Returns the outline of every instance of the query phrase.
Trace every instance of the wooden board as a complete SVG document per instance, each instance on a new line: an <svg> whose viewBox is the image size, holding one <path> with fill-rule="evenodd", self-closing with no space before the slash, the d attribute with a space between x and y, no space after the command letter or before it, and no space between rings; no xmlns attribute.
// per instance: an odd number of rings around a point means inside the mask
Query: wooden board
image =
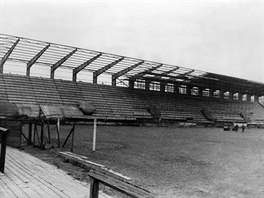
<svg viewBox="0 0 264 198"><path fill-rule="evenodd" d="M44 198L48 197L57 198L82 198L89 197L89 184L80 181L73 178L63 171L54 166L44 162L43 161L28 154L13 148L7 147L6 165L5 170L5 174L0 174L0 197L3 198L19 198L17 197L30 198L42 197ZM111 198L111 197L101 192L100 193L100 197L107 198Z"/></svg>

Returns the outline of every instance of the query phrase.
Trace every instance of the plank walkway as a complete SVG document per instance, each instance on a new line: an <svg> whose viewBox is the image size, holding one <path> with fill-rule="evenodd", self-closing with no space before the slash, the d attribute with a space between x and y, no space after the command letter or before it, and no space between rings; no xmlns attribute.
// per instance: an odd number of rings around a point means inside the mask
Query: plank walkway
<svg viewBox="0 0 264 198"><path fill-rule="evenodd" d="M13 148L7 147L5 174L0 173L0 198L36 198L40 197L47 198L82 198L89 197L89 184L80 181L75 179L70 176L65 172L52 165L45 162L31 155ZM111 197L101 192L100 193L99 198L111 198Z"/></svg>

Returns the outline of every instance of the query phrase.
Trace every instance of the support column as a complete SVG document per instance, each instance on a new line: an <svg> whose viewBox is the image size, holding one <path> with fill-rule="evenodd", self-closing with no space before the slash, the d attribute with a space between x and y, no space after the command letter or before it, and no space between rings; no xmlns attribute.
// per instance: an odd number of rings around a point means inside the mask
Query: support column
<svg viewBox="0 0 264 198"><path fill-rule="evenodd" d="M238 100L241 101L242 101L242 94L240 93L238 93Z"/></svg>
<svg viewBox="0 0 264 198"><path fill-rule="evenodd" d="M145 81L145 90L149 90L150 81L146 80Z"/></svg>
<svg viewBox="0 0 264 198"><path fill-rule="evenodd" d="M224 95L225 91L223 90L219 90L220 92L220 99L224 99Z"/></svg>
<svg viewBox="0 0 264 198"><path fill-rule="evenodd" d="M160 82L160 92L165 92L165 87L166 83L162 82Z"/></svg>
<svg viewBox="0 0 264 198"><path fill-rule="evenodd" d="M247 94L246 99L247 97L246 101L249 102L251 101L251 95Z"/></svg>
<svg viewBox="0 0 264 198"><path fill-rule="evenodd" d="M210 88L209 91L209 97L212 98L213 98L213 96L214 90Z"/></svg>
<svg viewBox="0 0 264 198"><path fill-rule="evenodd" d="M174 92L175 94L179 94L179 88L178 84L174 84Z"/></svg>
<svg viewBox="0 0 264 198"><path fill-rule="evenodd" d="M259 101L259 96L254 95L254 101L257 102Z"/></svg>
<svg viewBox="0 0 264 198"><path fill-rule="evenodd" d="M190 86L186 86L186 94L190 96L191 95L191 91L192 87Z"/></svg>
<svg viewBox="0 0 264 198"><path fill-rule="evenodd" d="M129 80L129 88L132 88L133 90L134 86L135 81L133 80Z"/></svg>
<svg viewBox="0 0 264 198"><path fill-rule="evenodd" d="M199 87L198 88L198 96L202 96L203 92L203 88Z"/></svg>
<svg viewBox="0 0 264 198"><path fill-rule="evenodd" d="M229 92L229 99L232 100L233 100L233 95L234 93L230 91Z"/></svg>

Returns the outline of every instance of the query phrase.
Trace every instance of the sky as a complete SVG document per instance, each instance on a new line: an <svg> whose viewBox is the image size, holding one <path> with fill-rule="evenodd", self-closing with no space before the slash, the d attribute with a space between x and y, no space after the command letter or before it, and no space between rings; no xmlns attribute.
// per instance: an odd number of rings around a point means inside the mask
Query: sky
<svg viewBox="0 0 264 198"><path fill-rule="evenodd" d="M264 51L264 0L256 0L242 1L237 0L183 1L178 0L170 1L166 0L120 1L115 0L105 1L76 0L70 1L60 0L44 1L30 0L32 1L18 0L14 1L0 0L0 32L6 34L56 43L105 52L180 66L220 74L237 77L264 83L264 61L263 57Z"/></svg>

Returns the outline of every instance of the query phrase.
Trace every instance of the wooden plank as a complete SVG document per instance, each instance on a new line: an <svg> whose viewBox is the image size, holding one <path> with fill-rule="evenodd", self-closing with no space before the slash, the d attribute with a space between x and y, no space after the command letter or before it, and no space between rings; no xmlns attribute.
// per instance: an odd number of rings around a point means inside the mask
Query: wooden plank
<svg viewBox="0 0 264 198"><path fill-rule="evenodd" d="M56 168L51 165L45 163L40 160L26 154L22 152L12 152L12 157L10 157L11 163L10 161L8 172L14 174L10 177L22 191L29 193L23 197L84 197L88 197L89 191L89 187L81 181L75 180L68 175L64 172ZM35 191L33 192L27 189L29 188ZM40 193L37 195L32 195L35 193Z"/></svg>
<svg viewBox="0 0 264 198"><path fill-rule="evenodd" d="M151 194L151 193L139 188L134 186L131 184L119 180L102 173L100 173L96 171L90 171L89 174L90 177L94 179L94 181L99 180L100 182L101 183L124 193L133 197L138 198L154 198L155 196Z"/></svg>

